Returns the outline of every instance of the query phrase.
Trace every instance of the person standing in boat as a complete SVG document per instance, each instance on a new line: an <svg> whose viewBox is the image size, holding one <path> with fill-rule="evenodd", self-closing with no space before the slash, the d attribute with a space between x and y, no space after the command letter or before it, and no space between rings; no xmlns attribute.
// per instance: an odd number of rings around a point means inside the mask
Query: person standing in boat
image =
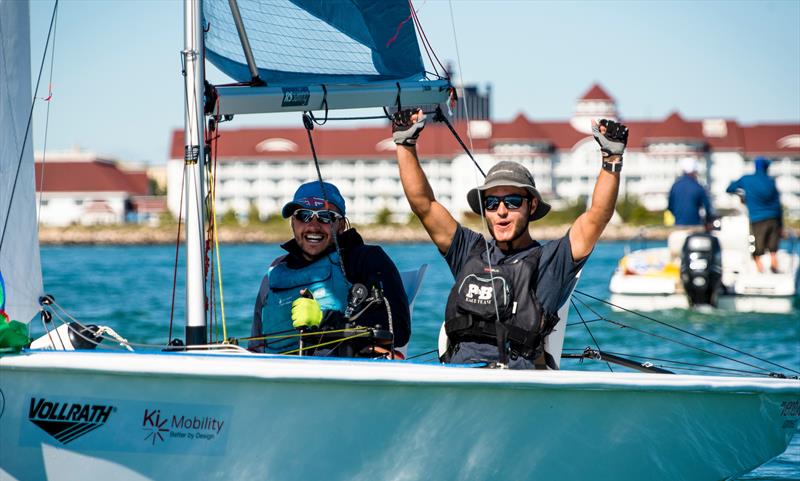
<svg viewBox="0 0 800 481"><path fill-rule="evenodd" d="M622 159L628 136L628 128L614 121L602 120L592 125L594 135L601 148L602 164L593 193L591 207L577 219L567 233L560 239L542 245L531 237L528 224L546 215L552 206L543 200L528 169L518 163L506 161L500 162L490 169L483 185L469 191L467 198L470 208L484 217L492 239L487 242L480 234L462 226L436 199L417 156L416 143L425 121L422 111L405 110L394 115L392 127L402 185L412 210L418 217L449 266L456 280L448 298L444 326L450 342L442 361L449 363L472 363L485 362L515 369L558 368L554 358L543 350L544 339L558 323L557 311L568 299L578 274L613 214L618 192Z"/></svg>
<svg viewBox="0 0 800 481"><path fill-rule="evenodd" d="M751 234L754 239L753 259L759 272L764 272L760 257L769 249L771 264L770 268L773 273L779 273L777 253L783 226L783 215L780 197L774 178L770 177L767 173L770 162L766 157L757 157L754 161L756 173L743 176L729 185L725 192L741 195L748 210Z"/></svg>
<svg viewBox="0 0 800 481"><path fill-rule="evenodd" d="M401 348L408 343L411 330L408 302L397 267L380 246L367 245L346 218L345 202L337 187L330 183L314 181L300 185L294 196L282 209L282 216L289 219L294 238L280 246L288 252L273 261L262 281L255 305L251 337L260 338L278 333L285 335L296 329L343 328L351 286L358 283L369 289L380 289L389 306L379 303L366 307L357 320L357 325L393 330L395 348ZM250 340L249 349L261 352L283 353L299 349L298 337L279 337L272 340ZM344 351L326 349L325 355L343 355ZM305 345L313 344L311 338Z"/></svg>
<svg viewBox="0 0 800 481"><path fill-rule="evenodd" d="M668 198L668 209L674 217L676 226L698 227L710 224L714 214L711 202L706 189L698 182L698 164L696 158L686 157L680 160L682 175L676 179L670 190Z"/></svg>

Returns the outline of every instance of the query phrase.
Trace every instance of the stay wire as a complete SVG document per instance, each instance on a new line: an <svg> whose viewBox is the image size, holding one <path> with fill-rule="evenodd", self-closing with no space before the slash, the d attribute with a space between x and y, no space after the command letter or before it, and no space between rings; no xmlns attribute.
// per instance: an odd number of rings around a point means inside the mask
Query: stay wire
<svg viewBox="0 0 800 481"><path fill-rule="evenodd" d="M318 179L325 204L326 209L330 203L328 199L327 191L321 174L321 170L316 152L312 134L313 126L313 120L307 111L303 113L303 124L306 129L314 163ZM341 249L338 240L337 226L331 225L331 231L334 242L341 271L343 276L347 279L346 271L344 265Z"/></svg>
<svg viewBox="0 0 800 481"><path fill-rule="evenodd" d="M670 342L713 356L720 357L738 364L742 364L761 371L768 374L770 370L731 357L702 348L674 339L621 323L612 319L604 318L605 321L623 328L627 328L639 333L651 336L655 338ZM651 320L686 333L692 336L700 338L712 343L727 347L715 341L705 339L703 337L681 329L651 318ZM577 299L582 305L597 315L600 315L581 299ZM580 294L586 295L576 290ZM793 372L791 369L786 369Z"/></svg>
<svg viewBox="0 0 800 481"><path fill-rule="evenodd" d="M584 326L596 347L597 347L598 351L602 351L601 346L600 348L599 343L591 331L584 319L582 314L575 303L571 298L570 301L575 310L582 322ZM614 372L614 371L609 362L606 362L607 368L608 366L609 371Z"/></svg>
<svg viewBox="0 0 800 481"><path fill-rule="evenodd" d="M641 317L648 320L669 328L694 337L745 356L752 358L770 365L776 367L783 369L796 374L800 374L800 371L792 369L730 346L690 331L672 325L636 311L630 310L576 289L575 292L586 297L600 302L607 305ZM763 369L763 368L730 358L721 354L705 351L758 369ZM583 302L582 302L587 308L598 314ZM622 325L624 327L631 327Z"/></svg>
<svg viewBox="0 0 800 481"><path fill-rule="evenodd" d="M40 227L40 221L44 191L45 168L46 164L47 146L49 130L49 124L52 94L52 90L54 70L54 61L56 49L57 38L57 11L56 18L53 29L53 39L50 56L49 88L48 89L47 106L45 118L45 129L43 142L39 186L39 199L38 201L39 207L37 211L37 234Z"/></svg>
<svg viewBox="0 0 800 481"><path fill-rule="evenodd" d="M172 294L170 310L170 318L168 339L168 343L172 341L175 305L175 298L177 286L177 276L180 248L180 242L182 221L184 190L186 163L183 164L183 172L181 178L180 198L179 205L176 242L175 253L175 259L173 273Z"/></svg>
<svg viewBox="0 0 800 481"><path fill-rule="evenodd" d="M27 143L30 133L34 109L46 58L51 36L53 35L59 0L56 0L54 6L52 15L38 74L36 85L27 121L25 132L21 146L14 177L14 181L9 196L9 200L4 219L2 233L0 236L0 253L2 250L12 205L17 184Z"/></svg>

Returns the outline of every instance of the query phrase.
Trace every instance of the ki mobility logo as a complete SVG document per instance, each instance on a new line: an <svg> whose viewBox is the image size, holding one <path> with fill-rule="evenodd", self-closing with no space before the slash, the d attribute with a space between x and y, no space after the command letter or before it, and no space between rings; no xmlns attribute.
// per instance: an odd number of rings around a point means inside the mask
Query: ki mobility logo
<svg viewBox="0 0 800 481"><path fill-rule="evenodd" d="M31 398L29 412L29 420L61 443L67 444L105 425L112 413L116 411L116 406L82 403L75 403L47 400L43 398Z"/></svg>
<svg viewBox="0 0 800 481"><path fill-rule="evenodd" d="M164 442L166 438L210 441L218 437L224 426L224 421L211 416L179 415L162 413L161 409L144 409L142 428L147 434L144 439L154 445L158 442Z"/></svg>

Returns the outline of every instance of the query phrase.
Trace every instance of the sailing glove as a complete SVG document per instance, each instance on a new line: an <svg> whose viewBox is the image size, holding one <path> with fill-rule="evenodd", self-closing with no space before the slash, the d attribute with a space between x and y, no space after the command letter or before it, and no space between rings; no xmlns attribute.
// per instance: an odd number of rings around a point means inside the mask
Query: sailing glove
<svg viewBox="0 0 800 481"><path fill-rule="evenodd" d="M598 123L592 122L592 131L595 139L600 146L601 151L603 158L603 168L611 172L616 172L621 171L622 159L628 139L628 128L624 124L602 118ZM610 161L607 159L612 156L619 156L619 160ZM599 131L604 126L604 132Z"/></svg>
<svg viewBox="0 0 800 481"><path fill-rule="evenodd" d="M293 328L298 329L315 328L319 326L323 317L323 314L319 304L314 298L298 297L292 304L292 311L291 315Z"/></svg>
<svg viewBox="0 0 800 481"><path fill-rule="evenodd" d="M425 123L425 116L421 109L407 109L396 112L392 116L392 130L394 142L399 145L415 146L420 133L424 129ZM415 123L411 118L412 114L419 114Z"/></svg>

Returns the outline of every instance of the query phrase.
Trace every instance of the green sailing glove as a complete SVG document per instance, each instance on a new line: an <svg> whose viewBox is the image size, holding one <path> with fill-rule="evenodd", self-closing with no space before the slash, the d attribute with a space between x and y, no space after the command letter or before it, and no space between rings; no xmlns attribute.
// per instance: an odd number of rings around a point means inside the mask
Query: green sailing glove
<svg viewBox="0 0 800 481"><path fill-rule="evenodd" d="M32 341L28 334L28 325L17 321L13 321L5 322L0 319L0 355L4 352L18 352L23 348L29 346Z"/></svg>
<svg viewBox="0 0 800 481"><path fill-rule="evenodd" d="M300 297L292 303L292 324L295 329L315 328L319 326L323 316L319 303L313 298Z"/></svg>

